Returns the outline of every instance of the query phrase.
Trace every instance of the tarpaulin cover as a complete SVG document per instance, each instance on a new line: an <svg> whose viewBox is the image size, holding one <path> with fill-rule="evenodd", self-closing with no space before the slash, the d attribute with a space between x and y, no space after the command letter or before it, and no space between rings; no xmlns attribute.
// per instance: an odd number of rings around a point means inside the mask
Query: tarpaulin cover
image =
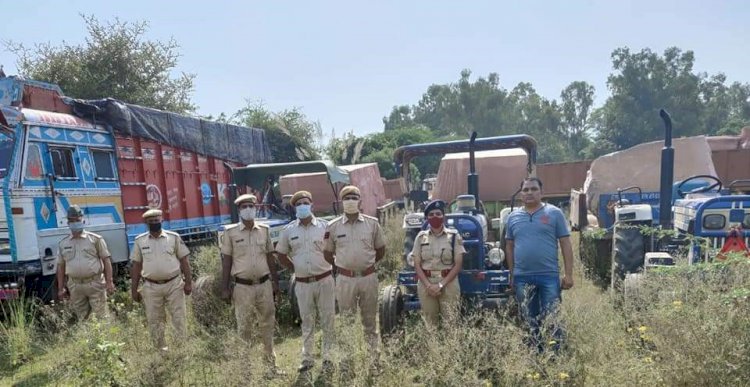
<svg viewBox="0 0 750 387"><path fill-rule="evenodd" d="M145 107L129 104L111 98L98 100L72 100L73 110L75 115L100 123L105 122L117 133L125 136L142 138L192 151L204 155L245 164L270 162L272 159L264 131L260 129L229 125Z"/></svg>
<svg viewBox="0 0 750 387"><path fill-rule="evenodd" d="M481 201L508 201L527 175L528 154L522 149L501 149L475 152L475 165L479 183L479 196ZM441 199L449 202L459 195L468 193L468 184L467 177L470 170L469 161L469 153L455 153L444 156L440 163L436 185L432 193L432 199Z"/></svg>
<svg viewBox="0 0 750 387"><path fill-rule="evenodd" d="M387 198L392 201L404 201L405 196L408 192L407 186L404 178L398 178L394 179L388 180L383 180L383 184L385 193Z"/></svg>
<svg viewBox="0 0 750 387"><path fill-rule="evenodd" d="M744 127L742 130L740 135L736 136L724 135L726 136L715 136L707 137L708 142L712 151L744 149L750 149L750 127Z"/></svg>
<svg viewBox="0 0 750 387"><path fill-rule="evenodd" d="M343 184L337 184L335 193L326 177L326 173L301 173L282 176L279 181L282 195L290 195L299 190L308 190L312 195L316 213L328 213L333 211L333 204L337 199L338 190L343 187ZM381 177L376 163L370 163L342 166L338 167L348 171L350 183L360 188L361 196L362 212L371 216L377 216L377 207L388 201L385 195Z"/></svg>
<svg viewBox="0 0 750 387"><path fill-rule="evenodd" d="M246 185L252 187L257 190L262 190L266 188L266 184L269 176L275 179L280 176L295 174L314 174L317 172L324 172L320 174L325 184L330 187L329 179L331 183L337 183L348 184L350 180L348 171L340 167L327 160L320 160L316 161L308 161L279 163L253 164L242 167L234 168L234 183L241 185Z"/></svg>
<svg viewBox="0 0 750 387"><path fill-rule="evenodd" d="M606 193L616 193L618 188L637 186L641 188L643 192L660 192L660 177L661 151L664 145L662 140L637 145L627 149L601 156L592 162L583 188L587 196L587 208L592 212L599 208L599 195ZM696 175L706 175L717 176L712 159L711 149L705 136L672 139L675 157L674 164L674 182L678 182L688 177Z"/></svg>

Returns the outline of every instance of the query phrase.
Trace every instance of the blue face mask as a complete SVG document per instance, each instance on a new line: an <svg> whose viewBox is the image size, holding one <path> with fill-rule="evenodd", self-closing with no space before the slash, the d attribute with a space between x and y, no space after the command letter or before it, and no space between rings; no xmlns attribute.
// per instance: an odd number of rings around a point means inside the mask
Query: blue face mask
<svg viewBox="0 0 750 387"><path fill-rule="evenodd" d="M68 222L69 229L73 232L79 232L83 230L84 229L84 225L83 222L70 222L69 224Z"/></svg>
<svg viewBox="0 0 750 387"><path fill-rule="evenodd" d="M302 204L296 207L296 216L298 219L302 219L310 217L312 214L311 209L311 205L307 204Z"/></svg>

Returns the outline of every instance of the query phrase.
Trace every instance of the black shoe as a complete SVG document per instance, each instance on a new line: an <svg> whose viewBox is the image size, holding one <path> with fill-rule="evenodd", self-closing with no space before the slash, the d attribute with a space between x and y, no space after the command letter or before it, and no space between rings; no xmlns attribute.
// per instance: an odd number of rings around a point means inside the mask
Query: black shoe
<svg viewBox="0 0 750 387"><path fill-rule="evenodd" d="M298 372L301 373L307 372L311 370L313 368L313 364L312 363L304 362L298 367Z"/></svg>

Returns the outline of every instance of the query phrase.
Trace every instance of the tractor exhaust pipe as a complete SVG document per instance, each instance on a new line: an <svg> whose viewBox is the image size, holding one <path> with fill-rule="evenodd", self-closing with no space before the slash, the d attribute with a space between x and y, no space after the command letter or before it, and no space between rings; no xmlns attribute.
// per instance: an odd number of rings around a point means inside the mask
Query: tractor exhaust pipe
<svg viewBox="0 0 750 387"><path fill-rule="evenodd" d="M474 196L478 206L479 201L479 197L478 176L476 173L475 164L475 153L474 144L477 136L477 132L475 130L471 135L469 146L470 166L470 171L468 175L468 184L467 186L469 194Z"/></svg>
<svg viewBox="0 0 750 387"><path fill-rule="evenodd" d="M674 168L674 150L672 147L672 122L669 113L662 109L660 109L660 116L664 123L665 129L665 137L664 146L661 153L661 162L660 185L659 224L662 229L666 229L671 228L671 217L672 191Z"/></svg>

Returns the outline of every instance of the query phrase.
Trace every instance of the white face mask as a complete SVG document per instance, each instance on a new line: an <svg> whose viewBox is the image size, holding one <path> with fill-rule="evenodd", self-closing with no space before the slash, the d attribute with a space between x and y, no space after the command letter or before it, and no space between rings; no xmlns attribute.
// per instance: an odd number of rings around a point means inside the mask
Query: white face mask
<svg viewBox="0 0 750 387"><path fill-rule="evenodd" d="M254 208L245 208L240 210L239 214L242 220L249 221L254 219L256 215L256 208L252 207Z"/></svg>
<svg viewBox="0 0 750 387"><path fill-rule="evenodd" d="M344 200L343 203L343 209L346 214L355 214L359 212L359 200Z"/></svg>
<svg viewBox="0 0 750 387"><path fill-rule="evenodd" d="M299 219L305 219L311 216L312 215L311 206L312 205L306 204L303 204L296 206L296 217Z"/></svg>

